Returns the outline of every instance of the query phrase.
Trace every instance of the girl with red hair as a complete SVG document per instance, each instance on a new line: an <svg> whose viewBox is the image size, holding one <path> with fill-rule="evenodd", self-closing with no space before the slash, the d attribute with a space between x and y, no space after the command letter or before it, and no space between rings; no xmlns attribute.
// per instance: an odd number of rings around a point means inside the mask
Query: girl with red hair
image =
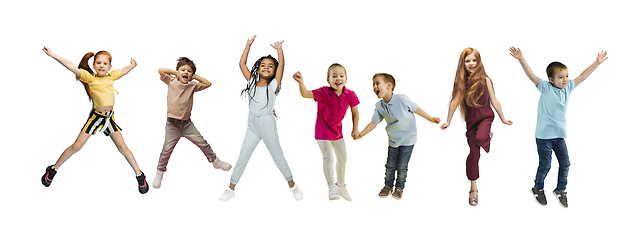
<svg viewBox="0 0 640 240"><path fill-rule="evenodd" d="M480 156L480 148L482 148L488 153L490 149L490 142L493 135L491 132L491 125L494 119L494 113L491 106L496 110L501 120L505 124L512 125L512 120L506 120L502 112L500 103L496 97L491 79L486 74L479 52L475 49L469 47L463 50L460 56L453 87L452 95L449 107L447 121L441 125L441 129L446 129L450 124L454 111L458 108L462 117L465 121L467 126L466 136L470 151L466 161L466 174L471 183L469 202L470 206L477 206L478 202L478 193L476 181L479 177L479 173L478 164Z"/></svg>
<svg viewBox="0 0 640 240"><path fill-rule="evenodd" d="M87 120L74 143L65 150L58 159L55 164L47 167L44 174L41 179L42 183L45 187L49 187L60 166L74 154L80 150L92 134L102 133L106 136L110 136L118 149L125 157L135 172L139 191L142 195L147 192L149 187L146 182L145 176L140 170L132 153L126 145L120 132L121 128L115 123L113 112L113 107L115 100L113 82L130 72L137 64L135 60L131 58L131 64L123 68L111 71L111 64L112 56L106 51L100 51L95 54L92 52L86 53L77 68L72 62L53 53L50 48L44 46L43 50L46 54L56 60L69 70L74 73L76 78L83 83L86 92L93 105L92 109ZM94 74L88 63L91 57L95 58L92 66L95 72Z"/></svg>

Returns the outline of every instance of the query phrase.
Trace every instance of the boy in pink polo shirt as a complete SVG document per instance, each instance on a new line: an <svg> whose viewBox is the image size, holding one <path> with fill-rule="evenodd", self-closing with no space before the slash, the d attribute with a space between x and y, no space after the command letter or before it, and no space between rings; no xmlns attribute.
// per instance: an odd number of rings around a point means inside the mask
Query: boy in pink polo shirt
<svg viewBox="0 0 640 240"><path fill-rule="evenodd" d="M207 142L202 136L190 119L193 102L193 96L194 92L201 91L211 86L211 82L202 77L195 74L196 70L195 64L189 59L185 57L178 58L177 66L175 71L168 68L160 68L159 71L161 80L168 85L167 102L167 121L165 131L165 141L160 156L158 164L157 171L153 184L153 188L159 188L170 157L174 148L181 137L185 137L199 147L206 157L209 162L213 164L214 168L226 171L231 170L231 165L220 160Z"/></svg>
<svg viewBox="0 0 640 240"><path fill-rule="evenodd" d="M347 157L346 150L346 146L343 138L341 122L346 114L348 108L351 109L353 125L351 136L354 137L358 135L358 125L359 115L357 107L359 101L356 95L353 91L346 89L347 77L346 70L342 65L335 63L328 68L327 75L327 81L329 85L310 91L305 87L302 75L298 71L292 76L299 84L300 95L305 98L313 98L318 103L317 110L317 116L315 130L315 138L317 141L323 157L323 169L329 190L329 200L336 200L342 198L348 201L352 200L346 188L345 179L345 170ZM335 169L337 177L337 184L334 180L333 159L333 151L335 151L337 162Z"/></svg>

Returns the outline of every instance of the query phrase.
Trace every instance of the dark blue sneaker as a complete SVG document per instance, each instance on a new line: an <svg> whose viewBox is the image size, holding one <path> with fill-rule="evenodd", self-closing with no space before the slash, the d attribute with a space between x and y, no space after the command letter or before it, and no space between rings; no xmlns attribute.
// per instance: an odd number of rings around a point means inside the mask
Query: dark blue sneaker
<svg viewBox="0 0 640 240"><path fill-rule="evenodd" d="M148 192L149 188L148 184L147 184L145 175L141 171L141 175L136 177L138 184L139 192L142 194L144 194Z"/></svg>
<svg viewBox="0 0 640 240"><path fill-rule="evenodd" d="M57 172L58 171L53 168L54 165L51 165L47 167L45 171L46 171L44 175L43 175L41 179L42 183L45 187L49 187L54 177Z"/></svg>

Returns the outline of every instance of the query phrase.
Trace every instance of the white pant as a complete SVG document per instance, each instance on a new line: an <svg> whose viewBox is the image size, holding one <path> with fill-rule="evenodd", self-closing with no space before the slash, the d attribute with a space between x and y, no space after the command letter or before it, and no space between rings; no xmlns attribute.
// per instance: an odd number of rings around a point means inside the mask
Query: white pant
<svg viewBox="0 0 640 240"><path fill-rule="evenodd" d="M248 124L247 129L237 162L236 163L232 173L230 183L237 184L243 173L250 158L258 143L263 140L273 160L283 175L286 181L292 180L292 174L284 156L279 141L275 117L271 114L259 116L249 114L248 119Z"/></svg>
<svg viewBox="0 0 640 240"><path fill-rule="evenodd" d="M343 184L345 183L345 172L347 157L346 146L343 138L338 140L333 141L329 140L317 140L320 149L322 154L323 160L323 169L324 173L328 186L336 183L334 180L333 159L333 152L335 151L337 162L335 167L335 171L337 176L337 183Z"/></svg>

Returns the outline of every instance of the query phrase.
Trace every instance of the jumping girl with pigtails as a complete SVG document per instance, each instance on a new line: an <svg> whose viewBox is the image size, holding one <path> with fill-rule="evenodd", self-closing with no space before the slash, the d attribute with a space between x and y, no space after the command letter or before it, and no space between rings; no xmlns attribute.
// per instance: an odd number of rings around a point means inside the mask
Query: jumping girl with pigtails
<svg viewBox="0 0 640 240"><path fill-rule="evenodd" d="M48 166L45 173L41 178L42 184L48 188L61 165L82 148L92 134L102 133L106 136L110 136L120 152L123 154L135 172L138 185L138 189L141 194L146 193L149 188L146 182L144 173L140 170L132 153L126 145L120 132L121 128L115 123L113 107L115 100L113 81L117 80L131 71L137 64L135 60L131 58L131 64L123 68L111 71L111 64L112 56L106 51L100 51L95 54L92 52L86 53L77 68L72 62L53 53L50 48L44 46L43 50L47 55L55 59L65 67L75 74L76 78L83 83L86 92L93 106L87 121L84 125L74 143L63 152L54 165ZM88 62L91 57L94 57L93 67L95 74L89 66Z"/></svg>
<svg viewBox="0 0 640 240"><path fill-rule="evenodd" d="M494 119L494 113L491 106L496 110L501 120L505 124L512 125L513 121L505 119L499 102L495 95L493 84L491 80L486 73L478 50L469 47L463 50L460 56L453 87L452 95L449 107L447 121L441 125L441 129L446 129L450 124L451 120L456 108L460 108L460 113L466 122L467 128L466 136L470 151L466 161L466 170L467 176L471 183L469 194L469 204L476 207L478 203L478 193L476 181L479 177L479 171L478 164L480 156L480 148L482 148L488 153L490 149L490 144L493 134L490 132L492 123Z"/></svg>
<svg viewBox="0 0 640 240"><path fill-rule="evenodd" d="M283 40L270 45L277 50L278 58L277 60L270 55L258 59L250 70L246 65L250 48L256 36L255 35L247 41L246 46L242 54L239 64L244 77L247 81L247 87L240 93L248 98L249 102L249 109L247 129L236 165L232 173L229 187L219 199L223 201L227 201L235 196L235 187L243 173L250 158L258 143L263 140L273 160L283 175L289 186L296 200L300 201L303 197L302 192L293 180L291 172L282 152L279 141L275 119L274 110L276 95L279 93L284 69L284 59L282 46Z"/></svg>

